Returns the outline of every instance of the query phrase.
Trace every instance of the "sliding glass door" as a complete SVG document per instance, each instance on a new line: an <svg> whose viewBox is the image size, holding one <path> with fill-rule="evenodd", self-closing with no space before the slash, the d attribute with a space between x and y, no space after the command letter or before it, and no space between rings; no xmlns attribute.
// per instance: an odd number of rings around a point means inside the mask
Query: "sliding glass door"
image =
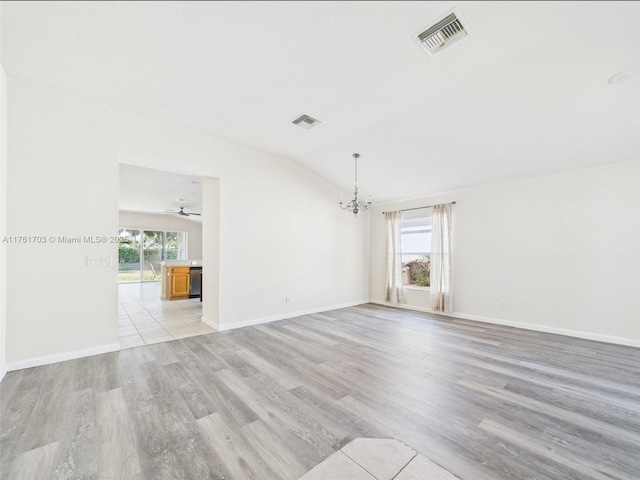
<svg viewBox="0 0 640 480"><path fill-rule="evenodd" d="M118 247L119 253L118 257L119 263L118 278L118 282L137 282L141 281L140 242L140 231L133 229L119 229L119 242Z"/></svg>
<svg viewBox="0 0 640 480"><path fill-rule="evenodd" d="M180 231L169 231L165 233L165 259L168 260L187 259L186 247L187 243L187 233Z"/></svg>
<svg viewBox="0 0 640 480"><path fill-rule="evenodd" d="M165 260L174 260L187 259L187 232L148 230L132 228L120 228L119 233L119 260L118 283L128 282L159 281L161 272L161 262Z"/></svg>
<svg viewBox="0 0 640 480"><path fill-rule="evenodd" d="M161 267L160 262L164 261L164 232L160 231L148 231L144 230L142 236L142 257L144 261L142 263L142 281L155 281L160 280L160 271Z"/></svg>

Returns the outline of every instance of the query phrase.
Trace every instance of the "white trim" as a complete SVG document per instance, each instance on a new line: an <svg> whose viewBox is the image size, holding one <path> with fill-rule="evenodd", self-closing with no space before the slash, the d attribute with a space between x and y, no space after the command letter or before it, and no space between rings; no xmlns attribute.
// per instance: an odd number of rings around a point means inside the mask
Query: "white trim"
<svg viewBox="0 0 640 480"><path fill-rule="evenodd" d="M69 352L42 357L10 363L8 366L8 371L12 371L39 366L61 362L74 359L112 352L120 350L120 343L115 343L78 351Z"/></svg>
<svg viewBox="0 0 640 480"><path fill-rule="evenodd" d="M388 307L412 310L455 318L481 322L506 326L522 329L567 336L608 343L640 348L640 340L630 339L626 338L560 328L534 324L512 321L456 312L451 313L437 312L431 309L402 304L393 304L381 301L371 300L370 303L383 305Z"/></svg>
<svg viewBox="0 0 640 480"><path fill-rule="evenodd" d="M441 312L433 312L433 313L446 316L512 327L517 328L573 337L602 342L615 344L640 348L640 340L631 339L588 332L560 328L548 326L518 322L508 320L498 319L470 314L456 313L448 314Z"/></svg>
<svg viewBox="0 0 640 480"><path fill-rule="evenodd" d="M16 362L10 363L6 371L12 371L60 362L68 360L111 352L120 350L120 344L118 343L74 352L70 352ZM261 318L220 326L215 322L205 317L201 317L202 322L218 331L230 330L243 327L271 322L300 316L310 314L334 310L369 303L369 300L363 300L354 302L289 313L281 315Z"/></svg>
<svg viewBox="0 0 640 480"><path fill-rule="evenodd" d="M202 315L201 320L202 322L207 325L214 329L215 331L219 331L219 327L217 323L203 316Z"/></svg>
<svg viewBox="0 0 640 480"><path fill-rule="evenodd" d="M228 324L219 325L217 326L217 331L223 331L250 326L298 317L304 315L318 313L370 303L369 300L362 300L360 301L352 302L336 305L301 311L288 313L269 317L266 317ZM204 317L202 321L213 328L216 328L211 324L206 322Z"/></svg>
<svg viewBox="0 0 640 480"><path fill-rule="evenodd" d="M403 285L403 289L411 290L420 291L430 292L430 287L427 287L409 284L410 285Z"/></svg>
<svg viewBox="0 0 640 480"><path fill-rule="evenodd" d="M436 312L431 309L403 304L394 304L387 302L375 300L362 300L359 301L289 313L270 317L266 317L219 326L209 319L202 317L203 322L218 331L223 331L298 317L304 315L329 311L370 303L401 309L410 310L456 318L507 326L523 329L568 336L609 343L640 348L640 340L629 339L625 338L572 330L546 326L531 324L455 312L450 314L441 312ZM79 351L70 352L16 362L11 363L0 370L0 381L5 376L7 372L65 361L95 355L112 352L120 350L120 344L116 343Z"/></svg>

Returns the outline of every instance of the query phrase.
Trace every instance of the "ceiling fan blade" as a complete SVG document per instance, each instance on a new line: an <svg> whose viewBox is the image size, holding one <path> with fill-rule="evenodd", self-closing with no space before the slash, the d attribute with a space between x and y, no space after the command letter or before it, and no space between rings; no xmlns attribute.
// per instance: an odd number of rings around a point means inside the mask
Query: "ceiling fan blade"
<svg viewBox="0 0 640 480"><path fill-rule="evenodd" d="M201 213L190 212L186 212L184 211L184 207L180 207L180 210L176 211L175 210L165 209L164 213L172 214L176 214L178 215L187 217L192 215L201 216Z"/></svg>

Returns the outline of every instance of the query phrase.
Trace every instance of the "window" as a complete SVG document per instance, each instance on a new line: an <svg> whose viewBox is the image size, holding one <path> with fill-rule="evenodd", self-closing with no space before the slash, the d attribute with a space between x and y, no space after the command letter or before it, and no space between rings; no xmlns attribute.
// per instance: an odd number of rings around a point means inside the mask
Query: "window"
<svg viewBox="0 0 640 480"><path fill-rule="evenodd" d="M430 287L430 259L432 226L431 217L419 217L411 218L410 214L406 215L410 218L404 218L404 213L401 222L401 249L403 277L403 285L410 285L422 287Z"/></svg>
<svg viewBox="0 0 640 480"><path fill-rule="evenodd" d="M167 260L178 260L187 259L187 232L175 231L168 231L121 228L119 232L119 261L118 282L160 281L160 262Z"/></svg>

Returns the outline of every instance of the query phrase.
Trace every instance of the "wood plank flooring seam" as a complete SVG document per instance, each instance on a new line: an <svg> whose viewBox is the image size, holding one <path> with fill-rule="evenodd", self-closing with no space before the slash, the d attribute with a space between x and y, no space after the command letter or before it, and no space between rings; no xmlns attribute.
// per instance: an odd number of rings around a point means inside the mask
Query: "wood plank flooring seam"
<svg viewBox="0 0 640 480"><path fill-rule="evenodd" d="M294 480L357 437L396 438L464 480L593 480L601 478L624 480L640 478L640 409L640 349L372 305L361 305L282 321L140 347L9 373L0 384L0 480L103 478L159 479Z"/></svg>

